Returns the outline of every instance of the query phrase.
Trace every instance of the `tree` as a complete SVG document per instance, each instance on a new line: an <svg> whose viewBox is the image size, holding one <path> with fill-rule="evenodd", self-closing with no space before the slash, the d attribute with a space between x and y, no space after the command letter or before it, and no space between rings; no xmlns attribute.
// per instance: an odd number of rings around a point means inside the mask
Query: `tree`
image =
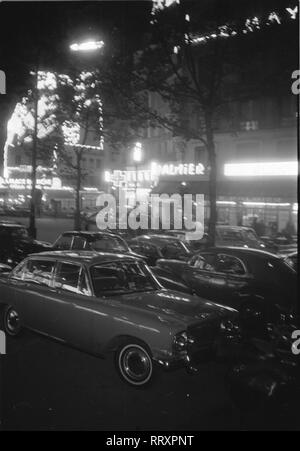
<svg viewBox="0 0 300 451"><path fill-rule="evenodd" d="M167 115L149 108L143 99L135 95L131 101L136 103L136 110L146 112L155 123L171 131L174 137L183 137L186 141L193 139L200 141L206 147L209 164L209 198L210 204L209 237L210 244L214 246L217 217L217 160L215 142L215 123L230 103L254 98L265 92L277 92L285 82L285 91L289 89L291 62L296 65L297 57L294 51L287 52L282 33L296 37L296 26L291 26L292 18L289 14L284 3L266 1L262 4L256 1L248 5L230 1L208 0L202 2L190 0L189 2L156 2L160 7L154 11L152 19L152 28L148 36L148 42L139 52L131 79L134 93L150 92L159 94L168 107ZM122 90L125 96L130 96Z"/></svg>

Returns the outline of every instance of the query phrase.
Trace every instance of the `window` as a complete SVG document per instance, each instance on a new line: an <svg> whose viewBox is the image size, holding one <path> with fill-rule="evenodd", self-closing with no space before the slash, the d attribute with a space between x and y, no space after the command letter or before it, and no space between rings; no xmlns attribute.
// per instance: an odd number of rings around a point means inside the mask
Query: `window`
<svg viewBox="0 0 300 451"><path fill-rule="evenodd" d="M101 236L99 235L89 243L91 248L94 250L98 252L104 252L117 251L121 253L123 252L127 253L128 251L128 246L123 240L116 236L109 236L105 235Z"/></svg>
<svg viewBox="0 0 300 451"><path fill-rule="evenodd" d="M58 250L70 250L72 246L73 236L69 235L63 235L58 239L54 245L54 248Z"/></svg>
<svg viewBox="0 0 300 451"><path fill-rule="evenodd" d="M84 250L86 246L86 240L84 238L77 236L75 236L73 242L72 249L75 250Z"/></svg>
<svg viewBox="0 0 300 451"><path fill-rule="evenodd" d="M227 242L231 242L244 241L242 234L240 231L231 229L222 229L218 231L218 233L222 241Z"/></svg>
<svg viewBox="0 0 300 451"><path fill-rule="evenodd" d="M197 269L205 271L215 271L215 256L212 254L207 254L205 255L199 256L194 256L190 261L190 266L195 267L193 268Z"/></svg>
<svg viewBox="0 0 300 451"><path fill-rule="evenodd" d="M196 146L195 149L194 153L195 157L194 160L195 164L202 163L202 164L206 164L207 161L206 154L207 156L206 149L204 146Z"/></svg>
<svg viewBox="0 0 300 451"><path fill-rule="evenodd" d="M81 273L81 266L68 263L60 263L55 279L55 287L60 289L78 293L80 291L79 286L80 277Z"/></svg>
<svg viewBox="0 0 300 451"><path fill-rule="evenodd" d="M11 276L13 279L22 280L25 273L27 269L28 263L28 261L27 261L20 263L13 271Z"/></svg>
<svg viewBox="0 0 300 451"><path fill-rule="evenodd" d="M80 283L79 290L81 294L86 295L91 295L89 287L89 285L86 272L82 267L82 270L80 276Z"/></svg>
<svg viewBox="0 0 300 451"><path fill-rule="evenodd" d="M150 291L158 290L158 285L148 269L144 264L137 262L117 262L104 265L97 265L91 268L91 274L95 295L98 297L104 296L108 294L112 295L121 294Z"/></svg>
<svg viewBox="0 0 300 451"><path fill-rule="evenodd" d="M161 249L161 251L164 257L169 258L175 258L179 256L186 256L190 253L189 252L186 246L180 241L176 242L172 242L168 244Z"/></svg>
<svg viewBox="0 0 300 451"><path fill-rule="evenodd" d="M233 274L238 275L245 275L246 272L243 263L237 258L236 257L223 254L219 254L217 257L216 264L216 270L217 272Z"/></svg>
<svg viewBox="0 0 300 451"><path fill-rule="evenodd" d="M244 232L246 240L252 241L256 243L257 243L258 239L257 235L256 235L255 231L254 231L250 229L245 229Z"/></svg>
<svg viewBox="0 0 300 451"><path fill-rule="evenodd" d="M98 170L101 166L101 160L97 159L96 162L96 166Z"/></svg>
<svg viewBox="0 0 300 451"><path fill-rule="evenodd" d="M147 256L151 258L162 258L163 256L160 252L155 246L145 243L143 243L141 248L141 252Z"/></svg>
<svg viewBox="0 0 300 451"><path fill-rule="evenodd" d="M37 260L29 260L27 265L23 273L23 280L41 285L51 286L52 278L55 266L55 261Z"/></svg>

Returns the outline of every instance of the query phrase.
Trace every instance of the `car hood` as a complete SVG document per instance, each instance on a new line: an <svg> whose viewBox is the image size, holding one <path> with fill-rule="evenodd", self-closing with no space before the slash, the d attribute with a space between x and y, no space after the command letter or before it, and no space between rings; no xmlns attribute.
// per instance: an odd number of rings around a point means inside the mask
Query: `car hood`
<svg viewBox="0 0 300 451"><path fill-rule="evenodd" d="M205 299L190 295L186 295L173 290L159 290L157 291L140 293L126 294L120 296L121 303L127 307L151 312L158 316L161 320L176 321L184 322L185 324L189 324L210 319L220 318L221 319L228 316L237 314L237 312L233 309L213 303Z"/></svg>

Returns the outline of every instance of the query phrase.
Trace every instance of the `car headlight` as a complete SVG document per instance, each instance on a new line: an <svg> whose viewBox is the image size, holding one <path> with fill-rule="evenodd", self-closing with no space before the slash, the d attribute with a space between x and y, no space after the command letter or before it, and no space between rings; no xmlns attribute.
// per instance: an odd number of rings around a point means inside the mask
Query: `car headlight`
<svg viewBox="0 0 300 451"><path fill-rule="evenodd" d="M221 321L220 327L222 332L232 335L236 335L240 333L240 326L238 321L236 320L228 319Z"/></svg>
<svg viewBox="0 0 300 451"><path fill-rule="evenodd" d="M174 340L174 347L175 351L179 352L181 351L185 351L188 345L193 344L194 342L193 338L189 336L186 330L175 335Z"/></svg>

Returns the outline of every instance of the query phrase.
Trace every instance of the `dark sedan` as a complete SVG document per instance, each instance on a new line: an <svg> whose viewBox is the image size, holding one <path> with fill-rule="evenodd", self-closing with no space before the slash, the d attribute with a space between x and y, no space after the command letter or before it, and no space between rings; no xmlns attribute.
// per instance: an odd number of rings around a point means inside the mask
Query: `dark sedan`
<svg viewBox="0 0 300 451"><path fill-rule="evenodd" d="M122 378L128 383L134 386L143 386L152 379L155 368L155 363L167 369L178 365L190 367L200 354L213 349L224 330L232 337L237 329L236 320L237 314L235 310L217 305L202 299L163 289L144 262L126 255L90 252L62 252L58 251L34 255L28 258L11 272L8 276L0 276L0 285L1 297L0 302L2 327L7 334L15 336L25 327L98 356L104 356L108 353L113 353L117 370Z"/></svg>
<svg viewBox="0 0 300 451"><path fill-rule="evenodd" d="M282 318L281 314L287 315L299 313L299 309L297 297L297 275L293 268L287 264L279 257L263 251L241 248L215 247L195 255L187 262L175 260L159 260L153 269L155 274L161 278L180 280L192 289L198 295L206 298L235 308L252 319L264 319L260 324L277 321Z"/></svg>
<svg viewBox="0 0 300 451"><path fill-rule="evenodd" d="M27 256L32 253L37 253L49 250L52 246L48 243L34 240L29 237L26 227L20 224L12 222L0 222L0 262L12 266L14 266L23 260Z"/></svg>
<svg viewBox="0 0 300 451"><path fill-rule="evenodd" d="M121 253L130 255L139 258L143 256L133 252L124 239L117 235L109 232L89 232L71 231L61 234L52 247L53 250L74 250L78 251L85 250L89 250L99 252Z"/></svg>
<svg viewBox="0 0 300 451"><path fill-rule="evenodd" d="M142 255L147 259L147 263L151 266L155 265L157 260L162 259L176 259L184 261L188 261L192 254L190 250L187 245L183 241L178 238L168 235L152 234L147 235L142 235L135 238L130 241L129 242L130 247L136 252L141 255Z"/></svg>

